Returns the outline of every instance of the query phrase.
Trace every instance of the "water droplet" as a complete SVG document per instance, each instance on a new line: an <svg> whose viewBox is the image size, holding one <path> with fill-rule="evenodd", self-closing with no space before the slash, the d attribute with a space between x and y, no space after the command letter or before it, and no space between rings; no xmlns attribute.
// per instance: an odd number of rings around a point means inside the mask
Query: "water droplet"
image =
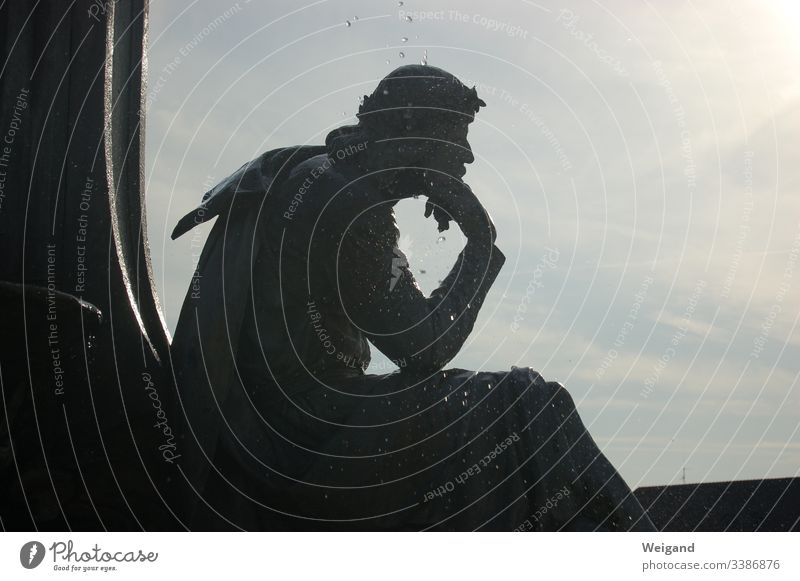
<svg viewBox="0 0 800 581"><path fill-rule="evenodd" d="M406 16L405 19L408 22L412 22L413 20L411 16Z"/></svg>
<svg viewBox="0 0 800 581"><path fill-rule="evenodd" d="M398 1L398 6L401 6L401 8L404 4L404 2L402 1Z"/></svg>
<svg viewBox="0 0 800 581"><path fill-rule="evenodd" d="M357 15L353 17L354 22L355 21L358 21L359 19L359 18Z"/></svg>
<svg viewBox="0 0 800 581"><path fill-rule="evenodd" d="M383 95L388 95L389 93L389 92L388 88L384 88L382 91Z"/></svg>
<svg viewBox="0 0 800 581"><path fill-rule="evenodd" d="M437 244L439 244L447 240L445 236L439 236L437 240Z"/></svg>
<svg viewBox="0 0 800 581"><path fill-rule="evenodd" d="M352 25L352 23L348 20L346 20L345 23L347 27L351 27Z"/></svg>
<svg viewBox="0 0 800 581"><path fill-rule="evenodd" d="M404 43L408 41L408 38L406 37L402 37L400 41Z"/></svg>
<svg viewBox="0 0 800 581"><path fill-rule="evenodd" d="M402 52L399 52L399 56L400 58L404 58L405 56L404 52L400 51Z"/></svg>
<svg viewBox="0 0 800 581"><path fill-rule="evenodd" d="M390 60L388 59L386 59L386 64L390 64Z"/></svg>

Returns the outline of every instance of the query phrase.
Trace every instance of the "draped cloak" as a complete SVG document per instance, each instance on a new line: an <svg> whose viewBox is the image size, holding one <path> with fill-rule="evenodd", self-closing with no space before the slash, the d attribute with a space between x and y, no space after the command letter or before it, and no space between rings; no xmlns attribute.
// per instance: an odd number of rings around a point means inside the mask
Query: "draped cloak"
<svg viewBox="0 0 800 581"><path fill-rule="evenodd" d="M173 238L216 216L182 309L171 351L184 416L182 469L195 494L186 500L190 524L200 529L581 530L652 530L652 525L626 484L592 440L565 388L527 367L497 373L444 368L468 338L482 304L504 261L501 251L468 242L453 268L429 298L423 296L397 243L398 234L391 206L346 158L326 147L302 146L270 151L244 166L205 195L202 204L178 223ZM399 371L381 375L364 374L370 358L367 338L399 366Z"/></svg>

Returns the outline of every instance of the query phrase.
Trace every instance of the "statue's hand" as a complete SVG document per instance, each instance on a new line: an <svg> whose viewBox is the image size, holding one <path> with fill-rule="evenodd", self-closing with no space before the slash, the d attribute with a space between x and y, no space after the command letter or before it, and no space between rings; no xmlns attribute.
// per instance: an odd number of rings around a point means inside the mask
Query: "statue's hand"
<svg viewBox="0 0 800 581"><path fill-rule="evenodd" d="M446 178L440 180L431 187L426 204L425 213L426 218L432 214L437 222L440 232L448 229L450 220L455 221L466 237L472 241L487 241L493 245L497 236L495 227L488 213L467 184L453 179Z"/></svg>
<svg viewBox="0 0 800 581"><path fill-rule="evenodd" d="M449 222L453 219L442 207L437 205L429 198L426 203L425 208L425 219L433 215L437 223L438 231L442 232L449 229Z"/></svg>

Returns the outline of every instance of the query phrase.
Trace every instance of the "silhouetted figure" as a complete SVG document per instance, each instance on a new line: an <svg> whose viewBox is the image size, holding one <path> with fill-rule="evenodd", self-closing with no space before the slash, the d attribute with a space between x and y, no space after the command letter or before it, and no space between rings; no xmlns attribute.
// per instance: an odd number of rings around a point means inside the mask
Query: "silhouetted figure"
<svg viewBox="0 0 800 581"><path fill-rule="evenodd" d="M444 368L463 345L505 258L495 245L495 226L474 193L460 180L473 157L467 138L468 125L484 102L449 73L431 66L403 66L385 78L359 108L359 124L331 131L324 147L295 147L267 152L207 193L202 206L179 222L173 237L210 218L217 217L182 310L171 352L187 421L181 467L199 496L189 500L192 527L261 529L652 530L635 497L587 433L565 388L528 368L486 373ZM432 214L442 230L455 220L468 241L448 276L428 298L422 294L399 248L393 205L416 194L428 197L426 216ZM367 339L401 368L388 375L365 375L371 357Z"/></svg>

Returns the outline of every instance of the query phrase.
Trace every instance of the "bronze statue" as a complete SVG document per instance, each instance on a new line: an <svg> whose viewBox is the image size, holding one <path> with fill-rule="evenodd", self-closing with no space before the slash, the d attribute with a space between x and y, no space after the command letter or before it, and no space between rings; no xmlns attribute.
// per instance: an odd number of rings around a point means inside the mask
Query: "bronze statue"
<svg viewBox="0 0 800 581"><path fill-rule="evenodd" d="M197 495L187 508L194 528L416 530L652 530L652 525L630 490L588 434L565 387L526 367L496 373L444 368L467 340L483 301L506 259L495 245L495 226L476 195L461 179L473 157L467 138L468 126L484 102L451 74L429 65L401 66L383 79L359 109L357 125L332 130L323 146L292 147L268 152L247 164L205 195L200 207L180 221L172 238L209 219L217 217L184 303L171 352L185 418L181 467ZM421 292L400 249L393 207L398 200L419 195L427 197L426 217L432 214L441 231L454 221L468 240L451 272L428 298ZM369 340L400 368L387 375L365 375L370 359Z"/></svg>

